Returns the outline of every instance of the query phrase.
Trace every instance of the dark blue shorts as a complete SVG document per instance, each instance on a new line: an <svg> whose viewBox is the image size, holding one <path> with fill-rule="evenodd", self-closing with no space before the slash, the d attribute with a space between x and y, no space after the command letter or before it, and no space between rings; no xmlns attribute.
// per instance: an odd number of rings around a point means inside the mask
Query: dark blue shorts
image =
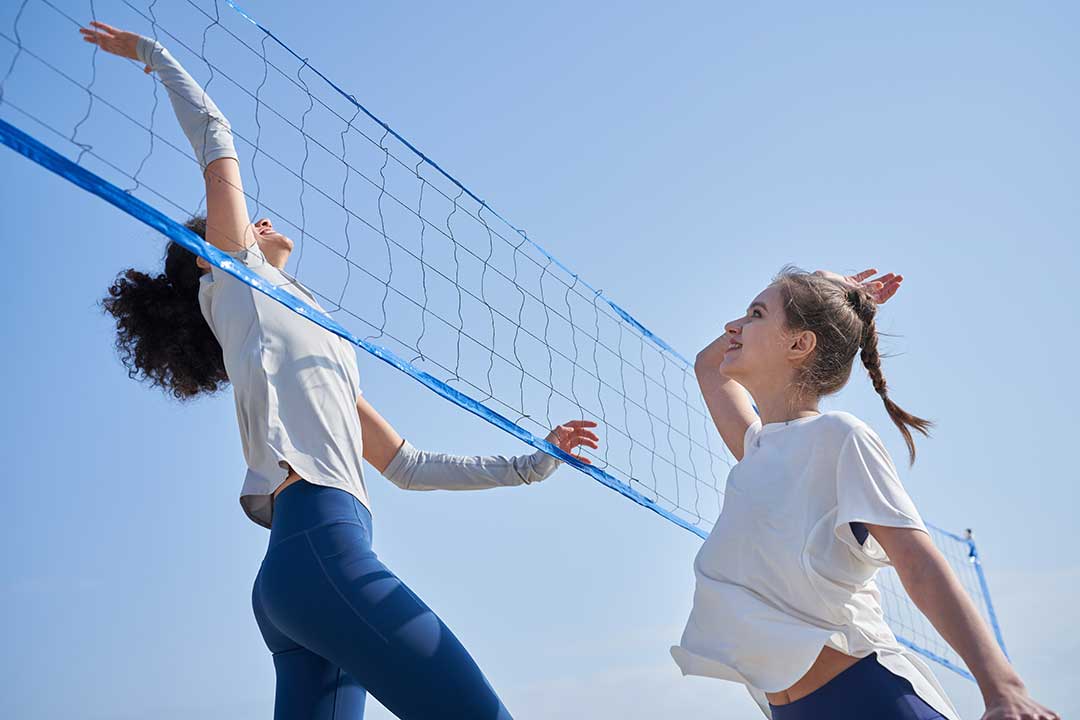
<svg viewBox="0 0 1080 720"><path fill-rule="evenodd" d="M878 663L874 653L844 671L818 690L789 704L777 706L770 705L773 720L908 720L946 720L943 716L916 695L909 681L893 673Z"/></svg>

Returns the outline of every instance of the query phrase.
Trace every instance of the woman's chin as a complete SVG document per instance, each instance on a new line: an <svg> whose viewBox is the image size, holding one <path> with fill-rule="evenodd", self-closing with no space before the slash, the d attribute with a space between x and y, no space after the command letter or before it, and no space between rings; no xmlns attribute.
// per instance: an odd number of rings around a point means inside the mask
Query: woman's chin
<svg viewBox="0 0 1080 720"><path fill-rule="evenodd" d="M738 381L740 374L740 364L737 359L728 354L719 365L718 370L725 376L734 380Z"/></svg>

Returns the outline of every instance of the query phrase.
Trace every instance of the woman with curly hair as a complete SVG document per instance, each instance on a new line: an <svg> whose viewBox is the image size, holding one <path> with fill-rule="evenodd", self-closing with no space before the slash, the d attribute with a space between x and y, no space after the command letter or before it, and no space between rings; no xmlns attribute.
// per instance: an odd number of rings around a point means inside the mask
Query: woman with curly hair
<svg viewBox="0 0 1080 720"><path fill-rule="evenodd" d="M129 269L111 286L103 307L116 319L118 348L131 376L140 377L184 400L232 385L247 471L239 501L250 519L270 529L269 546L253 588L253 610L276 669L276 719L361 719L367 691L399 717L414 720L437 718L505 719L511 717L471 657L447 626L371 551L372 522L362 469L364 459L400 487L412 490L475 489L536 483L553 473L559 462L542 452L520 457L459 457L419 451L402 438L362 396L353 345L171 242L166 253L164 272L155 276ZM159 76L204 173L207 217L189 221L186 226L266 280L321 310L310 292L283 271L293 244L266 219L250 224L229 122L209 97L160 43L98 22L80 30L85 40L112 54L137 60ZM594 422L579 420L556 427L546 439L570 454L582 446L598 448Z"/></svg>
<svg viewBox="0 0 1080 720"><path fill-rule="evenodd" d="M912 600L965 662L978 683L986 703L985 720L1057 720L1057 715L1032 700L943 556L937 551L880 438L865 422L847 412L818 410L821 398L841 390L858 356L915 461L912 429L925 435L931 423L903 410L890 396L878 352L877 307L895 294L903 278L889 274L870 281L875 269L851 277L786 269L751 302L744 315L725 324L725 333L698 354L694 368L714 423L738 463L730 471L722 513L694 561L696 588L693 607L680 644L671 651L682 672L746 684L766 715L778 720L959 720L956 712L928 667L899 643L883 617L874 576L879 568L892 564Z"/></svg>

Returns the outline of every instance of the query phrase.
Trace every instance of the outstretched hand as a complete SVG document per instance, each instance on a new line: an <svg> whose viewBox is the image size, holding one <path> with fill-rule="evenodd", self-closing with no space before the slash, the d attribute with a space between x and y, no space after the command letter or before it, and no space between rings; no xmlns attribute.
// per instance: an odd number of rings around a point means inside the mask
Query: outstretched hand
<svg viewBox="0 0 1080 720"><path fill-rule="evenodd" d="M105 51L123 58L138 60L136 49L140 36L135 33L124 31L101 22L92 21L89 28L81 27L79 31L86 42L93 44ZM148 66L144 66L144 73L150 73L152 69Z"/></svg>
<svg viewBox="0 0 1080 720"><path fill-rule="evenodd" d="M880 305L884 303L896 294L903 280L903 276L892 273L886 273L876 278L870 279L878 271L872 267L854 275L846 276L823 270L818 270L814 274L851 286L864 288L870 293L875 303Z"/></svg>
<svg viewBox="0 0 1080 720"><path fill-rule="evenodd" d="M547 436L546 440L565 452L587 464L591 464L590 460L582 455L572 452L574 449L582 446L597 449L599 440L598 436L588 428L597 428L597 422L586 420L573 420L560 425L553 429Z"/></svg>

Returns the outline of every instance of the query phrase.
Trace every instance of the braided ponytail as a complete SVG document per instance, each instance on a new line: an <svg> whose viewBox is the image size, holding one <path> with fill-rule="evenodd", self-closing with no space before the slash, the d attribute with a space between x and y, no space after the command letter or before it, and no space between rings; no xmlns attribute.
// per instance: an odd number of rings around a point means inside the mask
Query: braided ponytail
<svg viewBox="0 0 1080 720"><path fill-rule="evenodd" d="M878 335L876 327L876 304L868 292L861 288L851 288L847 294L847 299L863 326L860 344L860 358L867 371L875 391L881 398L890 417L904 437L909 453L910 462L914 463L916 453L913 438L909 428L913 428L925 436L929 436L929 429L934 425L931 421L915 416L905 411L889 398L887 384L883 374L878 346Z"/></svg>
<svg viewBox="0 0 1080 720"><path fill-rule="evenodd" d="M849 379L856 354L860 357L876 392L881 398L890 417L904 437L912 464L916 455L911 428L927 436L932 425L930 421L909 414L891 400L881 366L875 317L877 306L872 295L862 287L852 287L821 276L788 266L774 280L781 293L787 328L798 331L809 330L815 334L817 342L815 351L809 360L799 367L795 380L800 392L808 396L823 397L839 391Z"/></svg>

